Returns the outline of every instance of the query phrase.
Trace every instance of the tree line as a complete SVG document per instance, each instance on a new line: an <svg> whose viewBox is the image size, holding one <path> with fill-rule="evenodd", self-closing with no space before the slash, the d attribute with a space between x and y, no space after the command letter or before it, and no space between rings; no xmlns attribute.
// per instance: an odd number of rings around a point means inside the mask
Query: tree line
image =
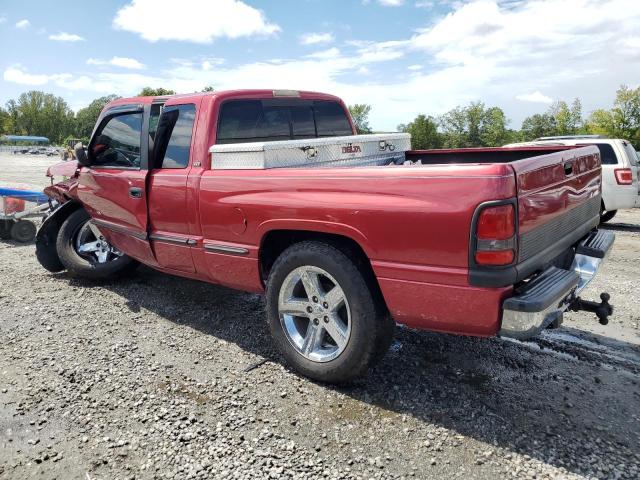
<svg viewBox="0 0 640 480"><path fill-rule="evenodd" d="M632 142L636 149L640 148L640 87L634 89L623 85L617 91L614 103L610 109L595 110L584 119L580 100L576 98L573 102L555 101L545 112L526 117L519 130L509 128L509 121L502 109L496 106L488 106L481 102L472 102L465 106L459 106L439 116L421 114L407 124L398 125L398 131L411 133L413 149L482 147L499 146L509 143L532 140L542 136L583 134L599 134L614 138L624 138ZM54 144L60 144L70 137L88 141L100 112L109 101L119 98L115 95L102 96L94 100L86 107L74 113L64 99L49 93L34 90L22 94L16 99L9 100L4 108L0 107L0 135L34 135L48 137ZM372 133L369 123L370 105L356 104L348 107L359 133ZM170 95L176 93L170 89L145 87L137 95L144 96ZM213 87L207 86L202 91L214 91Z"/></svg>
<svg viewBox="0 0 640 480"><path fill-rule="evenodd" d="M488 106L481 102L472 102L465 106L459 106L439 116L420 114L411 123L398 125L398 131L411 133L413 149L446 148L465 148L501 146L508 143L530 141L540 137L547 136L586 134L596 134L614 138L623 138L629 140L636 148L640 150L640 87L634 89L623 85L617 90L615 100L611 109L600 109L593 111L587 118L583 117L581 102L577 98L569 104L564 101L555 101L545 112L535 114L524 119L519 130L509 128L509 121L501 108L494 106ZM371 108L368 104L356 104L349 107L353 119L359 133L372 133L368 119Z"/></svg>
<svg viewBox="0 0 640 480"><path fill-rule="evenodd" d="M75 114L63 98L49 93L34 90L23 93L16 99L9 100L4 108L0 107L0 135L32 135L48 137L53 144L63 144L66 139L73 138L80 139L87 143L99 115L106 104L119 97L115 95L108 95L95 99L86 107L79 110ZM175 94L175 91L163 88L144 87L137 96L158 96ZM213 91L213 87L207 86L202 91Z"/></svg>

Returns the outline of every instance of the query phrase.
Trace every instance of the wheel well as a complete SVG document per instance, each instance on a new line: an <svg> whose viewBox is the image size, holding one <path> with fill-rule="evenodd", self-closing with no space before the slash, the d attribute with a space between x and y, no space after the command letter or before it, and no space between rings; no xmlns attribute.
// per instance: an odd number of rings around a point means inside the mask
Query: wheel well
<svg viewBox="0 0 640 480"><path fill-rule="evenodd" d="M319 241L329 244L341 251L356 263L375 296L384 303L384 299L370 261L367 255L359 244L351 238L341 235L310 231L286 230L275 230L267 233L262 240L259 256L260 273L263 283L265 284L271 269L277 258L290 246L305 241Z"/></svg>
<svg viewBox="0 0 640 480"><path fill-rule="evenodd" d="M67 217L83 206L79 203L74 201L69 201L60 206L48 217L44 221L40 227L36 235L36 256L43 267L52 272L57 272L65 269L59 259L56 246L56 240L60 229Z"/></svg>

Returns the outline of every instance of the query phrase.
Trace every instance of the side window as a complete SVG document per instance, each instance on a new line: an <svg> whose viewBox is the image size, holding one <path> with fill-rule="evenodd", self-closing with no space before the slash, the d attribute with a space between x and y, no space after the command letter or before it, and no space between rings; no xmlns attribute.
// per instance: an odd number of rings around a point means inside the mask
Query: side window
<svg viewBox="0 0 640 480"><path fill-rule="evenodd" d="M347 136L353 134L351 127L345 112L339 103L328 101L318 101L314 103L315 114L315 118L318 137L337 136Z"/></svg>
<svg viewBox="0 0 640 480"><path fill-rule="evenodd" d="M140 168L140 154L142 119L142 113L126 113L110 117L100 128L94 137L90 146L90 154L91 166L121 168Z"/></svg>
<svg viewBox="0 0 640 480"><path fill-rule="evenodd" d="M600 144L596 144L596 145L600 151L601 157L601 163L604 165L614 165L618 163L617 158L612 146L609 144Z"/></svg>
<svg viewBox="0 0 640 480"><path fill-rule="evenodd" d="M165 107L159 119L154 148L154 168L175 169L187 168L189 162L192 135L195 118L195 106L191 104L180 105Z"/></svg>
<svg viewBox="0 0 640 480"><path fill-rule="evenodd" d="M155 140L155 135L157 131L159 118L162 108L162 104L152 104L150 108L149 129L150 140Z"/></svg>

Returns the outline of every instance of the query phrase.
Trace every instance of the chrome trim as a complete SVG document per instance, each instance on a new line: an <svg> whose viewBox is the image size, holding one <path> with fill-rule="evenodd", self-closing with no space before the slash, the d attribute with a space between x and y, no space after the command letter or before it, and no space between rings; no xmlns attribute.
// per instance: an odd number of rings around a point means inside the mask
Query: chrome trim
<svg viewBox="0 0 640 480"><path fill-rule="evenodd" d="M562 319L563 312L568 308L572 301L589 283L595 276L603 259L588 256L581 254L576 254L570 269L579 275L578 285L571 287L557 297L551 305L542 311L534 312L527 312L505 309L503 311L501 328L499 332L500 336L515 338L521 340L534 337L554 321Z"/></svg>
<svg viewBox="0 0 640 480"><path fill-rule="evenodd" d="M580 293L595 276L603 259L580 254L576 254L571 267L572 270L579 274L580 278L576 291L576 295Z"/></svg>
<svg viewBox="0 0 640 480"><path fill-rule="evenodd" d="M173 236L158 234L151 234L149 237L150 240L160 241L166 243L174 244L179 245L185 245L192 246L197 245L197 241L193 239L184 237Z"/></svg>
<svg viewBox="0 0 640 480"><path fill-rule="evenodd" d="M241 247L237 247L217 244L205 243L204 245L204 249L209 252L230 254L239 255L246 255L250 252L248 249Z"/></svg>
<svg viewBox="0 0 640 480"><path fill-rule="evenodd" d="M93 218L92 222L97 225L106 228L115 232L129 235L141 240L148 240L148 235L144 232L138 231L131 228L118 225L108 221Z"/></svg>

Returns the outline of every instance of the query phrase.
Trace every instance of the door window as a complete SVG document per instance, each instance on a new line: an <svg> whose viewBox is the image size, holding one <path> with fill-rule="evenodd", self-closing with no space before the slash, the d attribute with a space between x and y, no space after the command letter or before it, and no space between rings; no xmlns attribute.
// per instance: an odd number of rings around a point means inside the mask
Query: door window
<svg viewBox="0 0 640 480"><path fill-rule="evenodd" d="M167 106L163 110L159 120L155 141L155 147L154 158L155 168L172 169L178 169L185 168L189 165L191 143L196 110L193 104Z"/></svg>
<svg viewBox="0 0 640 480"><path fill-rule="evenodd" d="M90 147L90 158L92 167L130 168L140 168L141 133L142 123L142 113L138 112L117 115L110 118L102 125L94 137Z"/></svg>

